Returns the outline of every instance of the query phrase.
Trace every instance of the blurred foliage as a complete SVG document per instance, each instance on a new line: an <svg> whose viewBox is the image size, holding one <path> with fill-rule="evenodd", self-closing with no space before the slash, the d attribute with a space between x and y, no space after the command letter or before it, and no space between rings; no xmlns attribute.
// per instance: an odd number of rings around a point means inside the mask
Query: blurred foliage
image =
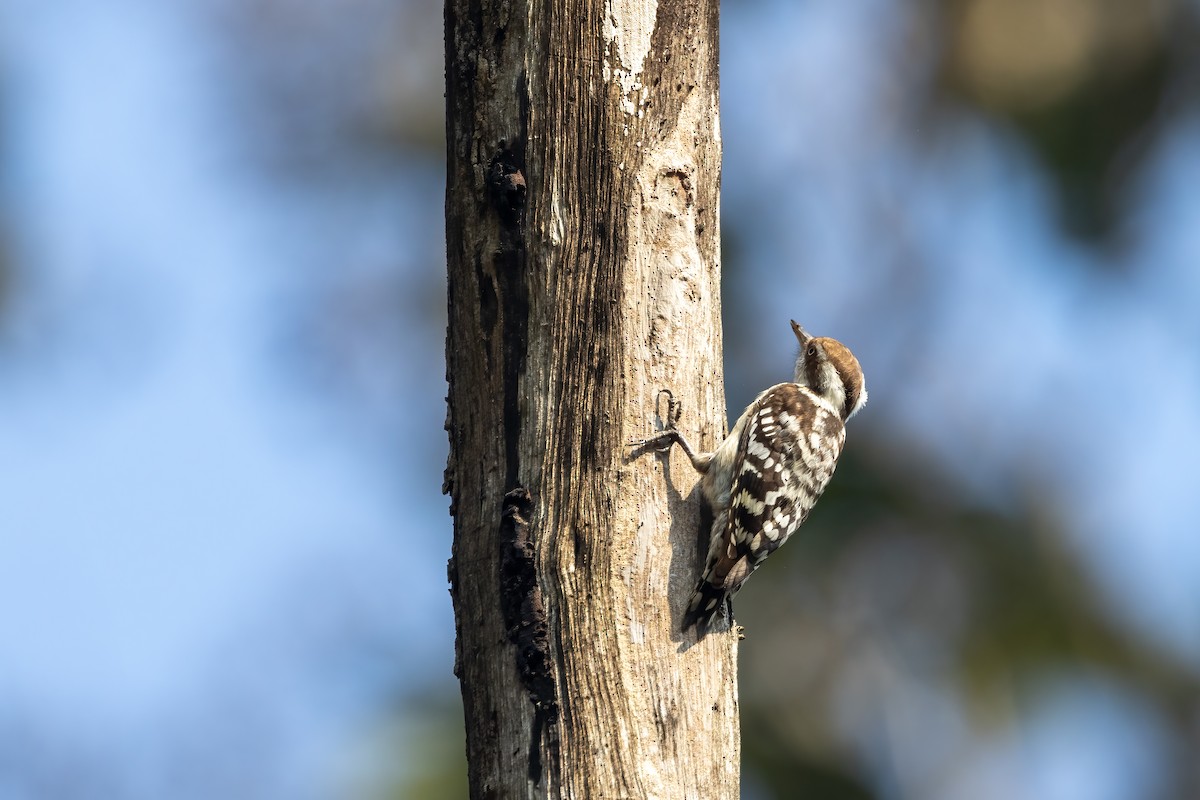
<svg viewBox="0 0 1200 800"><path fill-rule="evenodd" d="M465 754L465 736L461 703L456 687L446 684L445 693L435 692L420 698L405 698L394 717L403 724L389 727L379 738L376 748L380 755L377 762L385 768L375 782L378 787L362 793L369 800L459 800L468 796L467 769ZM394 759L394 753L405 753L404 759ZM394 765L396 774L390 774L388 768Z"/></svg>
<svg viewBox="0 0 1200 800"><path fill-rule="evenodd" d="M1195 53L1195 12L1192 6L1167 0L1116 2L1109 0L942 0L935 6L945 37L941 70L947 97L968 103L1014 128L1038 155L1058 185L1064 228L1081 239L1107 245L1119 232L1128 179L1137 170L1161 128L1179 111L1177 101Z"/></svg>
<svg viewBox="0 0 1200 800"><path fill-rule="evenodd" d="M813 782L824 787L808 796L834 800L865 797L863 786L879 786L879 764L863 763L846 711L862 703L875 716L885 761L903 762L914 741L939 763L954 763L968 740L940 727L933 709L885 721L899 694L941 696L967 711L967 728L981 732L1019 722L1022 706L1035 701L1044 682L1057 675L1100 673L1152 707L1180 741L1187 741L1200 708L1200 680L1191 669L1116 623L1073 556L1062 531L1033 499L1005 514L969 502L970 492L930 464L914 463L911 454L876 443L852 444L830 488L798 538L775 557L784 562L759 573L737 600L738 619L748 631L742 647L741 696L746 769L760 775L780 798L791 797L788 788ZM1198 796L1191 754L1180 748L1165 779L1176 797Z"/></svg>

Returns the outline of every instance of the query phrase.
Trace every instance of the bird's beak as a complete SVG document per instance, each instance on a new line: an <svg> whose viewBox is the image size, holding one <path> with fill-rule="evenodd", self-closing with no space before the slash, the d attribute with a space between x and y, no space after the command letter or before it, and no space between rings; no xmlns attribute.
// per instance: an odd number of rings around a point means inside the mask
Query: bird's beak
<svg viewBox="0 0 1200 800"><path fill-rule="evenodd" d="M802 347L810 338L811 338L795 320L791 320L790 322L794 333Z"/></svg>

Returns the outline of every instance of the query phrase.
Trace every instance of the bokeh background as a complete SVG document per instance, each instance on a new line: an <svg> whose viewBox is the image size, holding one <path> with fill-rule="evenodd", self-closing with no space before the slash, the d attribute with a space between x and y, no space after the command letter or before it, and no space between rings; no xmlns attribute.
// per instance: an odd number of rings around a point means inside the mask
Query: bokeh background
<svg viewBox="0 0 1200 800"><path fill-rule="evenodd" d="M461 707L451 670L453 625L444 572L452 528L440 487L445 454L442 57L440 4L395 0L5 0L0 7L0 800L79 798L461 798L465 792ZM735 413L761 388L791 374L790 316L850 344L865 365L872 401L854 423L838 478L805 529L739 597L745 798L1150 800L1200 797L1200 462L1200 5L1183 0L743 0L722 8L724 306L728 399Z"/></svg>

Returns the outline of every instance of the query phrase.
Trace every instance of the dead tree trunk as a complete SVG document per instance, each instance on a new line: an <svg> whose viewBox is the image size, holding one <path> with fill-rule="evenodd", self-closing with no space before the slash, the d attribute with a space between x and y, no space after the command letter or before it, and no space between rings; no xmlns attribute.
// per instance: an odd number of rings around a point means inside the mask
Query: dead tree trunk
<svg viewBox="0 0 1200 800"><path fill-rule="evenodd" d="M719 285L718 2L708 0L446 0L449 325L447 348L451 453L446 477L456 527L449 573L457 625L456 672L462 682L472 798L733 798L739 790L739 744L734 635L716 632L697 643L678 624L703 559L694 472L681 456L631 458L625 441L653 433L657 391L668 386L685 405L680 427L708 450L724 432Z"/></svg>

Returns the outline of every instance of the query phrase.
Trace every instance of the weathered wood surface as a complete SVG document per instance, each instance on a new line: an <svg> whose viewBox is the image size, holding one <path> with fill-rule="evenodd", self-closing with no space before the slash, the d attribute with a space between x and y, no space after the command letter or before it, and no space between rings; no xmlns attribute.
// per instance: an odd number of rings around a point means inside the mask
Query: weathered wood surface
<svg viewBox="0 0 1200 800"><path fill-rule="evenodd" d="M473 798L731 798L738 795L739 753L735 636L713 633L697 644L677 627L702 560L695 475L682 456L631 455L626 441L653 433L657 389L669 386L685 406L680 428L707 449L724 433L719 281L718 9L716 0L553 0L446 0L448 184L446 205L449 285L448 375L451 452L446 478L456 524L450 578L457 626L456 669L463 686Z"/></svg>

